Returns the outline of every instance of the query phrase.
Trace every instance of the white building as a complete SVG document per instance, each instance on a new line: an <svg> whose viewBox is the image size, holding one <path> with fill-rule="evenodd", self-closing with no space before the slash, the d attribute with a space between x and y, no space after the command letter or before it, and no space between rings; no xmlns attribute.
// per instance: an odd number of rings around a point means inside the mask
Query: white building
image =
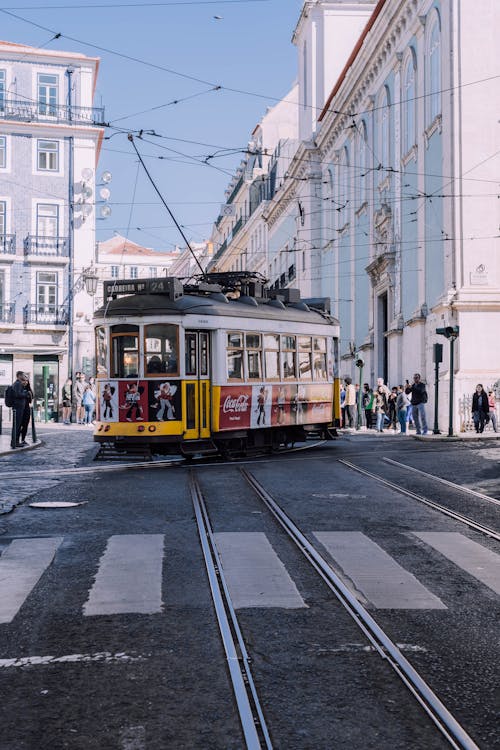
<svg viewBox="0 0 500 750"><path fill-rule="evenodd" d="M500 26L497 0L440 0L380 0L376 3L351 0L313 0L305 2L293 37L298 54L300 143L288 167L286 180L265 209L269 249L289 256L290 244L298 250L294 265L303 271L292 284L300 284L304 295L332 297L332 310L341 321L341 375L357 375L353 352L360 352L365 360L364 380L373 384L379 375L394 386L419 371L428 384L430 402L428 416L432 427L434 369L433 344L444 343L439 410L442 430L448 423L449 344L435 328L459 326L454 365L455 393L454 428L461 429L458 404L480 382L487 386L500 379L500 348L497 343L500 326L500 254L497 186L500 172L499 94L497 42ZM368 21L360 32L363 15Z"/></svg>
<svg viewBox="0 0 500 750"><path fill-rule="evenodd" d="M83 282L83 270L92 264L95 242L94 195L96 165L103 136L103 111L92 106L100 60L79 54L46 50L0 41L0 396L19 368L30 374L37 399L43 398L43 370L48 367L51 413L56 416L61 386L70 369L91 369L93 346L90 331L91 300Z"/></svg>

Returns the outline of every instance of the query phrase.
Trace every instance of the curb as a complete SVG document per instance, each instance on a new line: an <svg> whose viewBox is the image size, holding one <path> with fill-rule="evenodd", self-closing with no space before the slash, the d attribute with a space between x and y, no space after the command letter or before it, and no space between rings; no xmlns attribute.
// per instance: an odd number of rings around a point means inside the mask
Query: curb
<svg viewBox="0 0 500 750"><path fill-rule="evenodd" d="M34 450L44 445L44 441L40 439L35 442L37 443L32 443L26 446L15 448L9 448L9 450L0 450L0 456L5 456L14 455L23 452Z"/></svg>

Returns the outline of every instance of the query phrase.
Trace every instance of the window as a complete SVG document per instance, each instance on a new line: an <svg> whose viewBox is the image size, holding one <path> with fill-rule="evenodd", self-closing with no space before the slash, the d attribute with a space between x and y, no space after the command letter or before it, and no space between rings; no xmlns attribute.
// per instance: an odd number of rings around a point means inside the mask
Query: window
<svg viewBox="0 0 500 750"><path fill-rule="evenodd" d="M197 334L193 332L185 332L185 372L186 376L197 376Z"/></svg>
<svg viewBox="0 0 500 750"><path fill-rule="evenodd" d="M302 62L303 72L303 109L306 110L308 102L307 70L307 44L308 43L304 42L303 49L303 58Z"/></svg>
<svg viewBox="0 0 500 750"><path fill-rule="evenodd" d="M269 380L278 380L280 376L279 357L279 335L275 334L264 334L265 366L266 378Z"/></svg>
<svg viewBox="0 0 500 750"><path fill-rule="evenodd" d="M348 220L348 206L350 199L350 187L349 152L347 147L343 147L339 167L339 178L338 183L340 187L340 191L338 197L339 222L341 228Z"/></svg>
<svg viewBox="0 0 500 750"><path fill-rule="evenodd" d="M107 363L108 351L108 342L105 328L101 327L97 327L95 332L96 338L96 353L97 377L101 377L108 378L108 367Z"/></svg>
<svg viewBox="0 0 500 750"><path fill-rule="evenodd" d="M55 204L37 204L37 220L36 235L40 238L57 238L59 233L59 207Z"/></svg>
<svg viewBox="0 0 500 750"><path fill-rule="evenodd" d="M58 171L59 167L59 145L58 141L38 140L37 143L37 166L38 170L47 171Z"/></svg>
<svg viewBox="0 0 500 750"><path fill-rule="evenodd" d="M6 70L0 70L0 111L4 111L5 105L6 80Z"/></svg>
<svg viewBox="0 0 500 750"><path fill-rule="evenodd" d="M119 266L115 265L112 265L111 268L111 278L115 279L119 277Z"/></svg>
<svg viewBox="0 0 500 750"><path fill-rule="evenodd" d="M37 305L37 309L38 313L55 313L57 305L57 283L58 281L56 272L37 272L37 289L36 293Z"/></svg>
<svg viewBox="0 0 500 750"><path fill-rule="evenodd" d="M150 269L150 273L152 278L156 278L157 276L157 271L158 271L157 267L151 267Z"/></svg>
<svg viewBox="0 0 500 750"><path fill-rule="evenodd" d="M383 170L387 170L390 166L390 103L388 90L385 86L379 100L379 126L378 149L378 158ZM384 172L381 173L382 180L385 176Z"/></svg>
<svg viewBox="0 0 500 750"><path fill-rule="evenodd" d="M364 120L360 123L358 132L359 158L358 196L358 204L361 205L366 201L367 166L367 129Z"/></svg>
<svg viewBox="0 0 500 750"><path fill-rule="evenodd" d="M281 370L283 379L287 380L296 379L296 361L295 357L296 353L296 336L282 336L281 338Z"/></svg>
<svg viewBox="0 0 500 750"><path fill-rule="evenodd" d="M113 377L138 377L139 373L139 358L138 345L139 339L138 330L138 326L123 324L111 327L112 347L112 369Z"/></svg>
<svg viewBox="0 0 500 750"><path fill-rule="evenodd" d="M262 380L262 357L261 334L245 334L245 340L247 356L247 371L249 380Z"/></svg>
<svg viewBox="0 0 500 750"><path fill-rule="evenodd" d="M313 356L314 380L320 380L322 381L327 380L327 367L326 344L326 339L322 337L313 337Z"/></svg>
<svg viewBox="0 0 500 750"><path fill-rule="evenodd" d="M171 324L155 324L145 326L145 372L147 376L153 376L162 373L168 373L174 375L179 375L178 340L178 326Z"/></svg>
<svg viewBox="0 0 500 750"><path fill-rule="evenodd" d="M0 240L5 237L6 231L6 201L0 201Z"/></svg>
<svg viewBox="0 0 500 750"><path fill-rule="evenodd" d="M441 112L441 60L440 29L439 16L434 12L434 20L429 31L427 57L428 64L427 87L427 124L430 126Z"/></svg>
<svg viewBox="0 0 500 750"><path fill-rule="evenodd" d="M39 113L42 115L57 116L57 101L58 79L57 75L39 74L38 77L38 101Z"/></svg>
<svg viewBox="0 0 500 750"><path fill-rule="evenodd" d="M243 380L243 335L239 332L227 332L227 378L231 380Z"/></svg>
<svg viewBox="0 0 500 750"><path fill-rule="evenodd" d="M6 137L4 136L0 136L0 168L5 168L7 164L7 148Z"/></svg>
<svg viewBox="0 0 500 750"><path fill-rule="evenodd" d="M130 269L130 278L134 279L138 278L138 267L134 266L131 266Z"/></svg>
<svg viewBox="0 0 500 750"><path fill-rule="evenodd" d="M415 102L416 90L415 86L416 78L416 70L415 57L412 48L405 67L403 82L404 87L403 96L403 153L406 154L415 146L416 136L415 118L416 112Z"/></svg>
<svg viewBox="0 0 500 750"><path fill-rule="evenodd" d="M305 336L298 336L298 346L299 378L302 380L312 380L312 348L311 337Z"/></svg>

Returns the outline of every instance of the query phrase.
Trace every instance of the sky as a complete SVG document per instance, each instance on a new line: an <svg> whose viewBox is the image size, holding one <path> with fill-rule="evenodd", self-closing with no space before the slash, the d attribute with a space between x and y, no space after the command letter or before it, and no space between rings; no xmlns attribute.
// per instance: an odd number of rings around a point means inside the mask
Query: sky
<svg viewBox="0 0 500 750"><path fill-rule="evenodd" d="M127 137L127 131L135 133L135 143L158 187L191 243L208 239L224 198L224 191L243 156L252 131L267 109L287 94L297 76L296 49L290 40L302 8L302 0L155 0L140 2L127 0L0 0L0 39L48 49L75 51L101 59L94 105L105 107L106 134L97 170L97 178L106 170L112 173L110 205L113 211L109 218L97 221L97 239L102 241L118 233L155 250L167 251L185 243L154 191ZM156 132L139 140L137 134L139 130Z"/></svg>

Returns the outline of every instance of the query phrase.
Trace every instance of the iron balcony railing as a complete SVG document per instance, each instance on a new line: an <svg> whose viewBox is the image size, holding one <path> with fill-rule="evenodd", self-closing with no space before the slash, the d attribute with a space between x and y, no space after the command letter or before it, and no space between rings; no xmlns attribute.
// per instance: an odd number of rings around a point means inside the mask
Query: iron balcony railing
<svg viewBox="0 0 500 750"><path fill-rule="evenodd" d="M69 123L93 125L102 125L104 121L104 107L87 107L71 106L22 100L0 99L0 119L15 120L26 122L42 122Z"/></svg>
<svg viewBox="0 0 500 750"><path fill-rule="evenodd" d="M4 323L15 323L15 303L14 302L10 303L0 303L0 321Z"/></svg>
<svg viewBox="0 0 500 750"><path fill-rule="evenodd" d="M7 254L16 254L16 234L0 234L0 253Z"/></svg>
<svg viewBox="0 0 500 750"><path fill-rule="evenodd" d="M69 246L67 237L57 237L33 235L28 235L24 241L24 255L64 256L68 256L68 252Z"/></svg>
<svg viewBox="0 0 500 750"><path fill-rule="evenodd" d="M48 304L27 304L24 308L24 324L32 323L46 325L67 325L69 320L68 310L68 306L60 306Z"/></svg>

